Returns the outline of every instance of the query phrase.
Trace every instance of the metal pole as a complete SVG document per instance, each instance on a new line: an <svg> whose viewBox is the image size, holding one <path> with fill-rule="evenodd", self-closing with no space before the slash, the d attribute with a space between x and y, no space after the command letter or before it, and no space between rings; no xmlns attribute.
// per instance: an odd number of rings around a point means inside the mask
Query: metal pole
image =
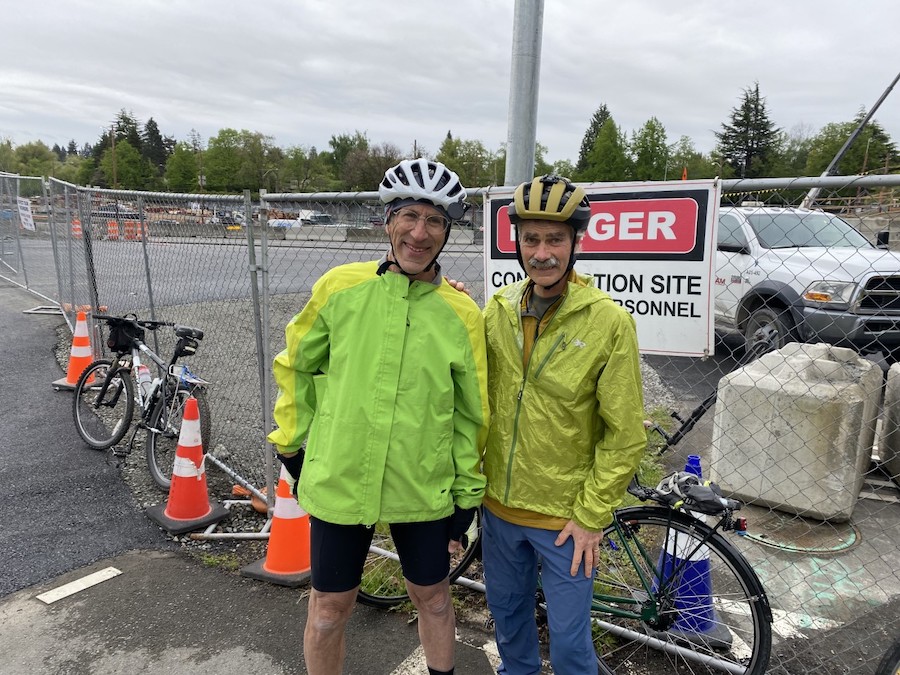
<svg viewBox="0 0 900 675"><path fill-rule="evenodd" d="M266 199L266 190L261 189L259 193L260 201L260 232L261 242L259 272L259 282L261 293L262 353L264 368L262 369L263 379L262 404L263 408L264 432L266 436L273 427L272 410L270 395L272 385L271 376L270 336L269 331L270 322L269 311L269 287L268 270L269 262L267 229L268 231L268 203ZM272 452L266 451L265 456L265 464L269 505L271 509L274 505L275 485L273 481L274 465L274 458Z"/></svg>
<svg viewBox="0 0 900 675"><path fill-rule="evenodd" d="M21 219L18 208L18 199L20 195L20 180L18 177L14 179L15 191L15 196L13 200L13 206L15 217L13 225L15 233L19 262L20 270L23 276L25 289L29 290L28 276L22 248L20 230L23 229L21 223Z"/></svg>
<svg viewBox="0 0 900 675"><path fill-rule="evenodd" d="M542 38L543 0L516 0L514 15L508 122L507 150L504 185L515 185L530 180L533 176L534 170L541 42Z"/></svg>
<svg viewBox="0 0 900 675"><path fill-rule="evenodd" d="M56 229L56 211L51 200L52 190L49 189L50 181L42 181L42 191L49 232L51 237L51 244L54 261L54 267L57 279L57 288L58 294L56 300L58 305L61 305L63 295L62 274L60 264L60 257Z"/></svg>
<svg viewBox="0 0 900 675"><path fill-rule="evenodd" d="M882 94L868 113L849 137L841 148L831 161L827 168L821 175L823 177L831 176L840 160L858 136L896 84L900 78L900 72ZM810 208L815 201L820 191L820 188L813 188L808 193L801 203L801 208Z"/></svg>

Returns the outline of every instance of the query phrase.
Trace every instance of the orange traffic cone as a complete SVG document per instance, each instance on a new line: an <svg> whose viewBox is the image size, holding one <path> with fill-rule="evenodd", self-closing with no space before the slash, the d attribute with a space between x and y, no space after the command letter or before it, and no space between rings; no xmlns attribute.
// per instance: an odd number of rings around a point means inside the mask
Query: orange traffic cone
<svg viewBox="0 0 900 675"><path fill-rule="evenodd" d="M205 458L203 453L197 400L191 396L186 402L183 419L180 431L167 503L153 506L146 511L148 517L172 534L179 534L206 527L227 517L228 511L221 503L209 501L205 470Z"/></svg>
<svg viewBox="0 0 900 675"><path fill-rule="evenodd" d="M66 377L53 381L52 386L57 390L74 390L82 373L93 362L93 353L91 347L85 311L78 311L75 330L71 348ZM93 375L87 384L93 384L94 380Z"/></svg>
<svg viewBox="0 0 900 675"><path fill-rule="evenodd" d="M240 575L289 587L296 587L304 584L309 580L311 565L309 516L299 505L291 492L288 482L289 475L286 468L282 465L278 483L266 557L241 569Z"/></svg>

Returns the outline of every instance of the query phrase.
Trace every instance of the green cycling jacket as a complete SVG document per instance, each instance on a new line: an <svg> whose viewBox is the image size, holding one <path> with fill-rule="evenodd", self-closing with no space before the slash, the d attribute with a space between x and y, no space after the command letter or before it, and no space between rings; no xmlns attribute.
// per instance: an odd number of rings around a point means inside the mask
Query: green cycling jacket
<svg viewBox="0 0 900 675"><path fill-rule="evenodd" d="M609 524L646 447L641 374L635 324L631 315L611 299L609 295L590 285L590 277L578 277L577 283L571 281L560 306L536 341L528 363L523 365L521 303L528 279L505 287L492 296L485 309L489 368L489 397L492 419L483 466L488 480L487 495L503 505L574 520L580 527L595 531Z"/></svg>
<svg viewBox="0 0 900 675"><path fill-rule="evenodd" d="M275 358L273 370L280 393L273 412L277 428L267 437L281 453L295 451L307 439L298 495L301 506L314 517L336 524L432 521L452 514L455 504L465 509L481 504L486 481L479 467L489 422L483 316L474 301L439 278L440 284L415 281L396 273L376 274L377 261L342 265L327 272L315 283L308 305L286 326L286 349Z"/></svg>

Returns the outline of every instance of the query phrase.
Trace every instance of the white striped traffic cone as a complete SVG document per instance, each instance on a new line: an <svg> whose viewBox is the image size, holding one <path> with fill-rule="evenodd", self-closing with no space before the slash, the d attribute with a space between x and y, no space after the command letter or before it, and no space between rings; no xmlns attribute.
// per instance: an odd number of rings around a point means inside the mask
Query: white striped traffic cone
<svg viewBox="0 0 900 675"><path fill-rule="evenodd" d="M266 558L246 566L240 570L241 575L290 587L296 587L304 584L309 580L311 565L309 516L299 505L288 484L289 475L286 468L282 465L277 488Z"/></svg>
<svg viewBox="0 0 900 675"><path fill-rule="evenodd" d="M52 386L57 390L74 390L82 373L93 362L93 353L91 347L85 311L79 311L77 315L76 324L71 347L66 377L53 381ZM93 376L87 384L94 384Z"/></svg>
<svg viewBox="0 0 900 675"><path fill-rule="evenodd" d="M172 534L178 534L206 527L227 517L228 512L226 508L220 504L209 500L205 471L205 461L202 445L198 406L195 397L190 397L186 402L180 431L167 503L150 507L146 512L149 517Z"/></svg>

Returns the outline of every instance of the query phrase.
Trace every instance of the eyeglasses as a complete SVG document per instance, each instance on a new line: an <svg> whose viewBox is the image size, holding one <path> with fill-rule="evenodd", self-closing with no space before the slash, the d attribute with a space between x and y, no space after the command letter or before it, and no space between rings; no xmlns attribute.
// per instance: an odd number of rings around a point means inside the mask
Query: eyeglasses
<svg viewBox="0 0 900 675"><path fill-rule="evenodd" d="M428 231L442 234L448 225L448 220L442 216L434 214L427 215L421 214L411 209L402 208L395 212L395 216L400 224L406 227L413 228L421 220L423 220Z"/></svg>

